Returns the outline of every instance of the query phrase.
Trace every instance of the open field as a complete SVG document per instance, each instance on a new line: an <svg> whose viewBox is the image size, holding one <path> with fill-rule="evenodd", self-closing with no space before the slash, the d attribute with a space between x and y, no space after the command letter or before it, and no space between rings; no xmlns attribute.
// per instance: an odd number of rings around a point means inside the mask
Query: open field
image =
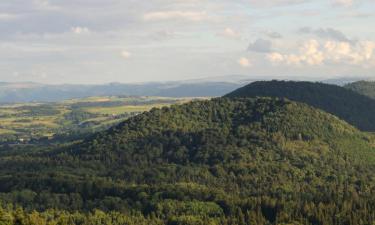
<svg viewBox="0 0 375 225"><path fill-rule="evenodd" d="M35 139L46 138L50 138L57 135L65 135L75 133L91 133L95 131L101 130L118 123L130 117L149 110L153 108L158 108L175 104L181 104L192 100L192 98L175 98L153 97L138 97L116 96L106 96L104 97L92 97L81 99L75 99L53 103L38 103L18 104L0 105L0 142L5 143L26 142Z"/></svg>
<svg viewBox="0 0 375 225"><path fill-rule="evenodd" d="M153 108L159 108L165 106L169 106L169 104L151 104L149 105L137 106L129 105L113 107L98 107L92 108L94 107L88 108L84 108L84 110L91 113L106 114L120 114L125 113L138 112L147 111Z"/></svg>

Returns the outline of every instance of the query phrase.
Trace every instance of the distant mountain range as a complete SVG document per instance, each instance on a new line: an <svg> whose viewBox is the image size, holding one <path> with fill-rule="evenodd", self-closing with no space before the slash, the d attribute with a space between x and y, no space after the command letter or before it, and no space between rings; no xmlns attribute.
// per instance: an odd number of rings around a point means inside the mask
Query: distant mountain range
<svg viewBox="0 0 375 225"><path fill-rule="evenodd" d="M151 96L174 97L198 97L203 96L210 97L221 96L243 85L242 82L226 82L190 81L188 82L143 83L135 84L130 84L114 83L98 85L73 85L69 84L59 85L49 85L34 83L0 83L0 102L3 103L26 102L49 102L58 101L75 98L81 98L93 96L127 95L132 96Z"/></svg>
<svg viewBox="0 0 375 225"><path fill-rule="evenodd" d="M0 103L29 102L52 102L76 98L83 98L93 96L126 95L131 96L150 96L173 97L215 97L222 96L244 85L255 81L264 80L264 78L257 76L251 77L239 75L232 75L230 76L222 76L198 79L178 81L160 82L132 83L115 83L92 85L68 84L52 85L28 82L20 83L14 83L0 82ZM338 78L336 79L324 80L323 83L335 84L340 86L359 80L355 78Z"/></svg>

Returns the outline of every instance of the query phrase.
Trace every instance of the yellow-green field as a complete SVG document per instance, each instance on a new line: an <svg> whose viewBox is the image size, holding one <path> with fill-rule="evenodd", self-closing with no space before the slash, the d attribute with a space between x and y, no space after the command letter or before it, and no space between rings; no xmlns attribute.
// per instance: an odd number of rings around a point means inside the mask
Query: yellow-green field
<svg viewBox="0 0 375 225"><path fill-rule="evenodd" d="M16 131L5 129L0 129L0 135L5 134L14 134L15 132Z"/></svg>
<svg viewBox="0 0 375 225"><path fill-rule="evenodd" d="M103 129L120 122L130 117L149 110L153 108L159 108L173 104L180 104L193 100L190 98L173 98L151 97L125 97L110 96L106 97L91 97L83 99L75 99L54 103L40 103L0 105L0 143L8 142L27 141L36 138L50 137L56 134L75 132L92 132Z"/></svg>
<svg viewBox="0 0 375 225"><path fill-rule="evenodd" d="M137 112L148 111L152 109L153 108L160 108L164 106L169 106L169 104L151 104L149 105L139 106L129 105L125 106L109 107L102 107L88 108L84 108L84 110L91 113L106 114L119 114L131 112Z"/></svg>

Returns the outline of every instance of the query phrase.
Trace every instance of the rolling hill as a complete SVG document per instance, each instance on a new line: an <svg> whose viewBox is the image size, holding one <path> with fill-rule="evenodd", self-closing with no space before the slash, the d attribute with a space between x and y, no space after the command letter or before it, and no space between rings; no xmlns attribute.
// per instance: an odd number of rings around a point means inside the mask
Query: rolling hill
<svg viewBox="0 0 375 225"><path fill-rule="evenodd" d="M287 81L259 81L240 88L226 95L228 97L247 97L266 96L283 98L287 98L291 100L305 103L335 115L360 129L364 131L375 131L375 100L348 89L339 86L320 83Z"/></svg>
<svg viewBox="0 0 375 225"><path fill-rule="evenodd" d="M199 101L152 110L132 118L107 131L99 133L80 143L55 149L44 149L8 151L0 151L0 202L23 205L27 209L46 210L52 208L56 210L85 211L94 209L122 212L129 216L126 224L224 224L368 224L375 219L375 181L372 176L375 166L375 154L373 138L334 116L304 104L276 98L219 98L208 101ZM109 218L113 224L122 224L119 215L114 213L100 214L94 213L93 218ZM60 218L62 214L74 221L79 221L79 214L60 213L46 213L46 218Z"/></svg>

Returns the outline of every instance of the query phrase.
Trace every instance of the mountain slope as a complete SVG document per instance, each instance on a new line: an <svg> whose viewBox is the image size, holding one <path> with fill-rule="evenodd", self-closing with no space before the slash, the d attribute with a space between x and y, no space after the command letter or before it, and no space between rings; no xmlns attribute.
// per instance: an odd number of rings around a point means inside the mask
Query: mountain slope
<svg viewBox="0 0 375 225"><path fill-rule="evenodd" d="M369 98L350 90L338 86L320 83L286 81L263 81L261 82L255 82L238 89L233 92L225 96L230 97L246 97L265 96L285 98L295 101L302 102L318 108L337 116L364 131L375 131L375 100Z"/></svg>
<svg viewBox="0 0 375 225"><path fill-rule="evenodd" d="M375 82L373 81L360 81L356 82L350 83L344 86L346 88L350 90L354 91L358 93L369 97L373 99L375 99Z"/></svg>
<svg viewBox="0 0 375 225"><path fill-rule="evenodd" d="M0 200L25 205L32 209L57 208L75 210L87 210L96 208L129 212L138 211L151 218L161 219L167 224L280 224L284 223L301 224L364 224L375 219L375 181L373 177L375 155L372 138L333 116L304 104L292 102L288 100L267 98L241 99L218 98L210 101L200 101L168 108L156 109L130 119L108 131L96 135L82 143L55 150L44 150L22 153L0 154Z"/></svg>

